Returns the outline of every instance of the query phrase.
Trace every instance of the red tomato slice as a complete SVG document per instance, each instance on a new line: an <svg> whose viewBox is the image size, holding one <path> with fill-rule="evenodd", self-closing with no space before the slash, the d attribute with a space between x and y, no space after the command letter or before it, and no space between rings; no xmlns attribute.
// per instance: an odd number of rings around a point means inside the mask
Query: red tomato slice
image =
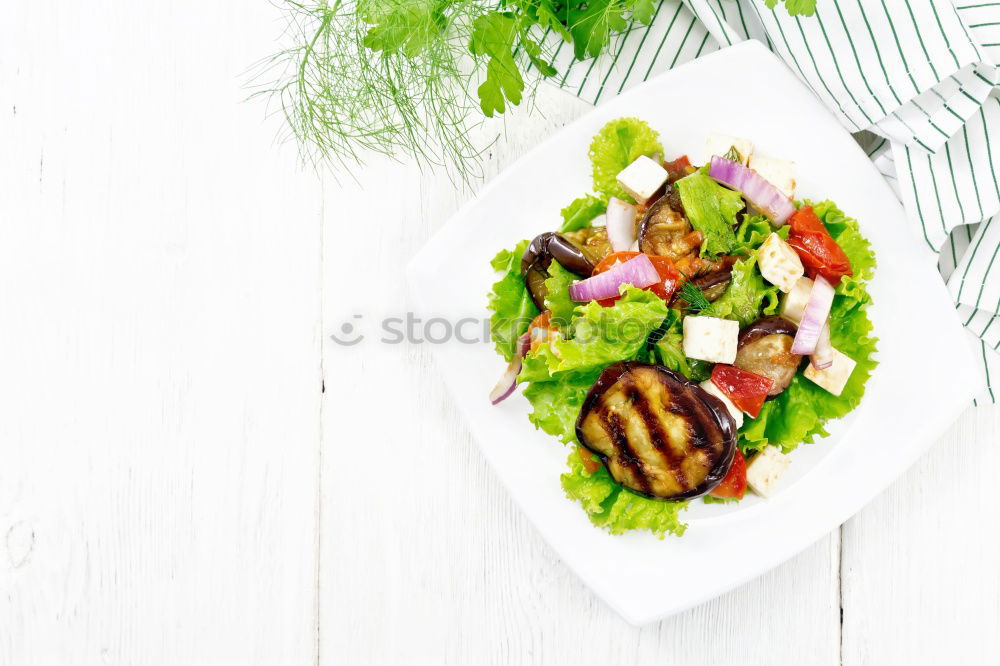
<svg viewBox="0 0 1000 666"><path fill-rule="evenodd" d="M660 276L661 281L645 287L668 303L679 286L680 274L675 268L672 261L667 257L652 255L647 255ZM594 268L593 275L605 272L611 268L617 263L624 262L641 254L640 252L615 252L606 257ZM605 307L613 305L620 297L598 300L598 303Z"/></svg>
<svg viewBox="0 0 1000 666"><path fill-rule="evenodd" d="M790 232L787 240L788 244L796 250L808 275L812 278L821 275L833 284L838 283L842 277L852 275L852 268L848 257L832 237L822 222L815 214L811 206L806 206L796 212L789 218Z"/></svg>
<svg viewBox="0 0 1000 666"><path fill-rule="evenodd" d="M687 155L685 155L677 159L663 164L664 169L672 176L676 175L680 175L679 173L690 167L691 163Z"/></svg>
<svg viewBox="0 0 1000 666"><path fill-rule="evenodd" d="M773 384L773 379L756 374L730 365L716 364L713 368L711 375L711 380L716 387L731 400L736 407L753 418L757 417L768 394Z"/></svg>
<svg viewBox="0 0 1000 666"><path fill-rule="evenodd" d="M747 487L746 465L745 458L741 451L737 447L732 463L728 472L724 479L708 494L711 496L724 499L742 499L745 494Z"/></svg>

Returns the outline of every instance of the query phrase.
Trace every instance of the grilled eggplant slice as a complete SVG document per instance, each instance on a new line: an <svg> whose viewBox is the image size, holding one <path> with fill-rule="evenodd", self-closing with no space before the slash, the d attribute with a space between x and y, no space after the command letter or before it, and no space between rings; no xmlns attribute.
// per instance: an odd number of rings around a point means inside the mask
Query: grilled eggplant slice
<svg viewBox="0 0 1000 666"><path fill-rule="evenodd" d="M725 477L733 459L737 441L737 429L733 419L722 402L682 376L662 366L631 362L619 362L605 369L586 396L576 424L577 439L588 449L600 457L614 479L630 490L652 498L675 501L689 499L709 492Z"/></svg>
<svg viewBox="0 0 1000 666"><path fill-rule="evenodd" d="M802 356L791 353L791 348L797 329L794 324L778 316L762 318L740 331L738 342L738 351L734 366L765 377L771 378L774 382L768 394L769 398L775 397L788 387L801 364Z"/></svg>

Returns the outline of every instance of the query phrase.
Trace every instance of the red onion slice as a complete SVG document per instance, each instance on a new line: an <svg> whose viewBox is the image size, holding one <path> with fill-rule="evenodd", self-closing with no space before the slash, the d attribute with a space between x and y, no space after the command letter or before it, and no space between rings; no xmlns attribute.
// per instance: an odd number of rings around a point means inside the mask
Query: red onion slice
<svg viewBox="0 0 1000 666"><path fill-rule="evenodd" d="M517 385L517 378L520 372L522 365L522 358L530 348L530 340L529 333L527 332L518 337L518 342L517 353L508 366L506 370L490 393L489 397L492 404L496 405L504 400L512 394Z"/></svg>
<svg viewBox="0 0 1000 666"><path fill-rule="evenodd" d="M740 164L718 156L712 156L708 175L718 182L740 192L755 207L766 214L777 224L782 225L796 210L793 201L776 187L754 171Z"/></svg>
<svg viewBox="0 0 1000 666"><path fill-rule="evenodd" d="M624 284L629 284L637 288L643 288L660 281L659 274L646 254L641 254L635 257L615 266L607 271L570 285L569 290L570 297L573 301L582 302L612 298L619 296L619 287Z"/></svg>
<svg viewBox="0 0 1000 666"><path fill-rule="evenodd" d="M612 249L616 252L628 251L636 239L636 229L635 220L637 211L636 206L611 196L606 213L606 230Z"/></svg>
<svg viewBox="0 0 1000 666"><path fill-rule="evenodd" d="M791 348L792 354L810 355L815 352L824 326L828 318L834 297L834 288L823 276L817 276Z"/></svg>
<svg viewBox="0 0 1000 666"><path fill-rule="evenodd" d="M828 317L822 328L814 351L810 357L811 363L816 370L822 370L830 367L833 363L833 349L830 337L829 319Z"/></svg>

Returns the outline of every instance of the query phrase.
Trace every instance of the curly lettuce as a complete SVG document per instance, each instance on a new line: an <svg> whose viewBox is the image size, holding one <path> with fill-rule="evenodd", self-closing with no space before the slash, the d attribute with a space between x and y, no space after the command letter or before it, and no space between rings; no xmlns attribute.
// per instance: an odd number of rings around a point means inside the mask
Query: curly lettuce
<svg viewBox="0 0 1000 666"><path fill-rule="evenodd" d="M704 236L700 251L701 256L712 256L731 253L737 246L737 239L733 229L737 215L745 206L740 193L723 187L705 173L702 169L677 181L674 185L679 195L688 219L694 229L701 231Z"/></svg>
<svg viewBox="0 0 1000 666"><path fill-rule="evenodd" d="M622 118L610 122L603 126L591 143L589 154L591 159L594 191L602 195L605 201L612 196L628 201L634 201L617 182L617 175L639 157L644 155L648 156L663 155L663 149L659 139L659 134L643 121L635 118Z"/></svg>
<svg viewBox="0 0 1000 666"><path fill-rule="evenodd" d="M778 288L765 282L758 269L756 255L739 261L733 265L731 281L723 295L701 311L700 315L737 320L743 328L761 317L773 314L777 311L779 304Z"/></svg>
<svg viewBox="0 0 1000 666"><path fill-rule="evenodd" d="M593 219L606 212L607 202L591 195L587 195L576 199L560 211L563 222L559 232L571 232L590 227Z"/></svg>
<svg viewBox="0 0 1000 666"><path fill-rule="evenodd" d="M490 333L496 349L507 361L511 360L516 352L518 337L526 332L532 319L540 313L535 305L520 273L520 261L529 242L525 240L517 244L512 251L502 250L490 262L495 271L502 272L503 276L494 284L488 298L488 307L492 313L490 320Z"/></svg>
<svg viewBox="0 0 1000 666"><path fill-rule="evenodd" d="M532 405L532 410L529 414L529 420L537 428L567 444L577 443L575 431L575 425L585 396L601 372L600 367L574 372L561 373L552 381L537 381L529 383L524 390L524 395Z"/></svg>
<svg viewBox="0 0 1000 666"><path fill-rule="evenodd" d="M552 315L552 322L556 327L561 329L568 325L573 317L574 311L578 304L570 299L569 292L569 286L578 279L578 276L562 267L557 260L552 260L547 271L549 276L544 282L547 294L544 300L545 305Z"/></svg>
<svg viewBox="0 0 1000 666"><path fill-rule="evenodd" d="M658 328L668 314L669 309L664 301L651 292L626 286L621 297L612 307L603 307L594 300L579 308L571 326L571 338L555 340L551 345L544 345L526 356L518 382L555 380L562 373L606 366L617 361L635 359L645 352L647 340L652 332Z"/></svg>
<svg viewBox="0 0 1000 666"><path fill-rule="evenodd" d="M682 536L687 526L679 519L679 514L687 508L688 502L666 502L647 498L628 491L612 479L604 466L590 474L585 469L577 451L573 451L568 458L569 471L561 476L561 483L567 497L580 503L592 523L616 535L632 530L646 530L662 539L668 534Z"/></svg>
<svg viewBox="0 0 1000 666"><path fill-rule="evenodd" d="M793 450L800 443L811 443L817 438L829 435L824 426L830 420L844 417L860 403L865 391L865 386L878 362L870 357L876 350L877 339L871 335L872 325L866 313L872 299L866 290L866 282L874 273L876 261L868 241L861 235L857 221L844 215L831 201L814 204L814 210L851 261L854 276L844 279L838 284L830 316L831 340L834 347L858 363L840 396L835 396L800 375L796 376L788 388L776 398L766 403L756 419L746 421L741 429L741 449L749 453L770 444L778 445L786 452Z"/></svg>

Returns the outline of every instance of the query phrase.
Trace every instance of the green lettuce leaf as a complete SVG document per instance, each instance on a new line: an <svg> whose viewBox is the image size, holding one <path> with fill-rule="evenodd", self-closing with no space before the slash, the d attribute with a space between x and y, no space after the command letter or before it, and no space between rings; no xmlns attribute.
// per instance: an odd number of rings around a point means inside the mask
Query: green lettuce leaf
<svg viewBox="0 0 1000 666"><path fill-rule="evenodd" d="M732 319L739 321L741 326L746 326L763 316L774 314L780 305L778 288L765 282L757 267L757 259L755 255L734 264L730 283L723 295L699 314L707 316Z"/></svg>
<svg viewBox="0 0 1000 666"><path fill-rule="evenodd" d="M747 216L745 215L740 225L735 232L736 240L734 252L743 252L748 254L752 251L760 247L773 230L770 223L766 217L762 215Z"/></svg>
<svg viewBox="0 0 1000 666"><path fill-rule="evenodd" d="M531 320L540 313L533 302L520 273L520 261L529 241L521 241L512 251L504 250L497 254L491 262L492 268L504 274L493 286L488 298L488 307L491 312L490 323L491 336L498 352L509 362L516 352L517 338L527 330Z"/></svg>
<svg viewBox="0 0 1000 666"><path fill-rule="evenodd" d="M571 322L577 303L571 300L569 293L569 286L578 279L578 276L562 267L556 260L552 260L548 269L549 276L544 282L547 292L544 302L546 307L552 314L552 323L561 330Z"/></svg>
<svg viewBox="0 0 1000 666"><path fill-rule="evenodd" d="M617 361L637 358L645 349L650 334L661 325L669 310L664 301L651 292L626 286L621 297L612 307L604 307L593 301L579 308L572 324L572 338L555 341L551 348L547 346L540 348L537 355L531 353L526 361L526 367L533 356L544 359L549 375L557 373L605 366Z"/></svg>
<svg viewBox="0 0 1000 666"><path fill-rule="evenodd" d="M652 356L650 360L682 374L687 378L699 382L708 378L711 371L711 364L700 360L687 358L683 351L682 313L675 309L670 309L666 318L658 329L651 334L649 341Z"/></svg>
<svg viewBox="0 0 1000 666"><path fill-rule="evenodd" d="M560 211L563 221L560 232L571 232L590 227L593 219L606 212L607 202L591 195L576 199Z"/></svg>
<svg viewBox="0 0 1000 666"><path fill-rule="evenodd" d="M658 133L643 121L633 118L622 118L607 123L592 140L589 153L592 163L593 185L595 191L607 197L613 196L628 201L634 201L615 180L618 174L640 156L662 155L663 150Z"/></svg>
<svg viewBox="0 0 1000 666"><path fill-rule="evenodd" d="M647 530L662 539L667 534L681 536L687 527L679 518L679 513L687 508L688 502L665 502L646 498L628 491L614 481L604 466L592 474L586 473L577 451L569 455L569 471L561 476L562 487L569 498L580 503L592 522L614 534L620 534L632 530Z"/></svg>
<svg viewBox="0 0 1000 666"><path fill-rule="evenodd" d="M585 396L601 372L600 367L577 372L560 373L554 381L538 381L529 383L523 393L532 405L532 411L529 415L529 419L534 426L568 444L577 443L575 432L575 424Z"/></svg>
<svg viewBox="0 0 1000 666"><path fill-rule="evenodd" d="M828 435L824 425L830 420L844 417L861 402L867 382L878 362L869 357L876 351L877 338L871 336L872 324L866 312L871 300L866 290L866 281L873 274L876 263L869 243L861 235L856 221L847 217L831 202L814 205L814 210L851 261L855 276L842 280L837 289L830 315L831 341L834 347L854 360L857 364L841 395L834 396L800 374L795 377L789 387L775 399L767 402L756 419L746 421L741 429L741 447L746 452L756 451L769 444L780 445L785 452L793 450L800 442L812 443L817 436L824 437Z"/></svg>
<svg viewBox="0 0 1000 666"><path fill-rule="evenodd" d="M703 233L705 238L701 246L701 256L712 256L731 253L737 247L737 240L733 230L737 214L745 207L740 193L725 188L709 177L702 169L677 181L675 185L688 218L692 226Z"/></svg>

